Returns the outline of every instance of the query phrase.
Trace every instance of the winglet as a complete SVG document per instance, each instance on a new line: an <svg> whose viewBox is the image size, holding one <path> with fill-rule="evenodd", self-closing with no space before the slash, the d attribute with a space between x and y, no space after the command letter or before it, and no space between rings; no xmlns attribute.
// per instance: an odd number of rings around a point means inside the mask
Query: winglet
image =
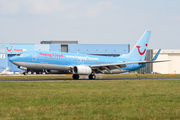
<svg viewBox="0 0 180 120"><path fill-rule="evenodd" d="M157 58L161 50L160 48L156 54L153 59L149 60L151 61L155 61Z"/></svg>

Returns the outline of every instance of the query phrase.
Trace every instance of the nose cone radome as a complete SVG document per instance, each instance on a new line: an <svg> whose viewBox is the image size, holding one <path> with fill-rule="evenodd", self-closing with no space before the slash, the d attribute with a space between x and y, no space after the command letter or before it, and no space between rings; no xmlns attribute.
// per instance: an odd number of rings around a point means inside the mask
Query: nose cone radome
<svg viewBox="0 0 180 120"><path fill-rule="evenodd" d="M14 56L10 58L9 61L13 63L14 62L19 61L19 56Z"/></svg>

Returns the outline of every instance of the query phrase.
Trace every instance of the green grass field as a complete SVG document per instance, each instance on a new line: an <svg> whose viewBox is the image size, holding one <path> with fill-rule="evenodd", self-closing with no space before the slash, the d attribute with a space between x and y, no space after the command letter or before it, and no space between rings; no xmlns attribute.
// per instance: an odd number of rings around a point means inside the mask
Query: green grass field
<svg viewBox="0 0 180 120"><path fill-rule="evenodd" d="M104 120L127 119L143 119L145 120L150 119L156 120L167 119L169 120L180 119L180 80L138 80L116 81L112 80L106 81L99 81L60 81L38 82L0 82L0 119L4 120L9 119L16 119L35 120L40 119L44 120L55 119L60 119L64 120L68 119L97 119Z"/></svg>

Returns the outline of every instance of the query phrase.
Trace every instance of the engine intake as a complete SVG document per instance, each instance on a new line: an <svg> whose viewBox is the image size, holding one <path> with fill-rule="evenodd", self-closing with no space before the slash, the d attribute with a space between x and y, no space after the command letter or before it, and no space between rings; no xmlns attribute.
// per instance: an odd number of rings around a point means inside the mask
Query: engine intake
<svg viewBox="0 0 180 120"><path fill-rule="evenodd" d="M92 73L92 69L89 67L81 65L77 66L74 66L73 69L74 74L87 75L91 74Z"/></svg>

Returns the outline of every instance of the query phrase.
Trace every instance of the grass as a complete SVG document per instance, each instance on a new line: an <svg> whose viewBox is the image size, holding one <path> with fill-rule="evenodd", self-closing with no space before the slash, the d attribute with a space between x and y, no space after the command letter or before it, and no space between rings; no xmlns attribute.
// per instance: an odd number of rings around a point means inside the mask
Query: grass
<svg viewBox="0 0 180 120"><path fill-rule="evenodd" d="M128 119L145 119L143 120L151 119L155 119L159 120L164 119L180 119L180 80L144 80L112 81L114 80L106 81L99 81L59 81L37 82L0 82L0 119L18 119L35 120L40 119L44 120L55 119L60 119L64 120L68 119L96 119L105 120Z"/></svg>

